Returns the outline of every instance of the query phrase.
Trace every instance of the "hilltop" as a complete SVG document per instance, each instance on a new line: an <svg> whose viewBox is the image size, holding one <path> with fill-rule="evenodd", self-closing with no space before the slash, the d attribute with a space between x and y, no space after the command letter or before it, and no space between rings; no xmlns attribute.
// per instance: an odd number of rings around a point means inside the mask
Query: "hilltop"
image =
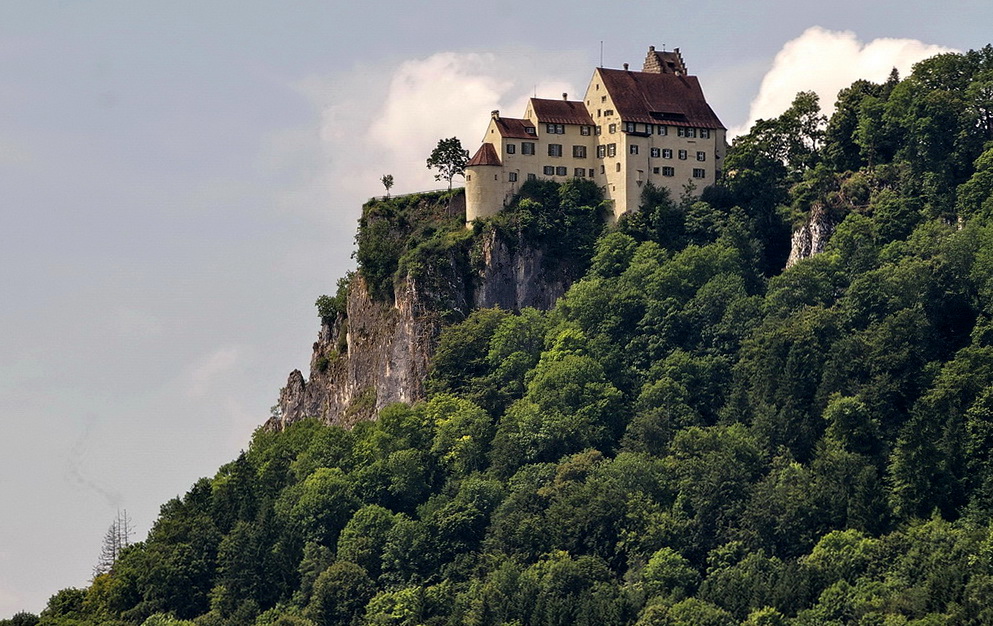
<svg viewBox="0 0 993 626"><path fill-rule="evenodd" d="M780 118L761 121L731 145L720 184L681 198L647 184L638 210L607 228L597 187L582 181L530 184L500 213L467 230L458 220L459 193L377 200L366 205L357 240L359 268L336 295L318 300L323 329L299 403L256 433L246 453L165 505L147 540L132 546L87 588L59 591L40 618L41 624L537 624L750 624L985 624L993 622L993 279L993 47L935 57L881 84L860 81L843 90L829 119L821 116L815 95L803 92ZM380 360L359 375L359 356L389 355L404 327L427 348L403 365L418 389L391 383ZM528 280L495 280L490 246L535 269ZM353 394L334 408L330 398L315 372L355 382Z"/></svg>

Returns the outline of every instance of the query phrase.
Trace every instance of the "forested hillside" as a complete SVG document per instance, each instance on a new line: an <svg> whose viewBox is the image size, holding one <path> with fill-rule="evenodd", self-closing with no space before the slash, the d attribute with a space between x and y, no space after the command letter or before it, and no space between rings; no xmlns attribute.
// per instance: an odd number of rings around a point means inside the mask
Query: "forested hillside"
<svg viewBox="0 0 993 626"><path fill-rule="evenodd" d="M829 119L820 114L816 96L803 92L780 118L758 122L729 152L722 185L676 198L648 187L641 211L599 232L597 189L580 182L527 184L514 206L486 227L516 229L559 246L585 274L550 311L479 309L444 330L426 384L428 400L411 406L395 404L349 430L304 419L278 432L259 429L246 453L164 506L147 539L131 547L87 588L57 592L41 616L20 615L0 624L293 625L829 625L992 624L993 606L993 47L935 57L882 84L860 81L843 90ZM825 250L784 270L792 231L815 215L834 231ZM373 288L388 290L381 271L396 264L366 247L357 256ZM408 264L464 238L432 230Z"/></svg>

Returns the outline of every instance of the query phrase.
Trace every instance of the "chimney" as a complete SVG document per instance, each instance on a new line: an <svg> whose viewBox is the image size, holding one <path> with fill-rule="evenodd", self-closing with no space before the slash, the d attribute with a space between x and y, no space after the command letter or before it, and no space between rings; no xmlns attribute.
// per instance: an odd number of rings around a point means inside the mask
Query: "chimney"
<svg viewBox="0 0 993 626"><path fill-rule="evenodd" d="M498 120L500 118L499 111L500 110L492 110L491 113L491 117Z"/></svg>
<svg viewBox="0 0 993 626"><path fill-rule="evenodd" d="M623 64L623 68L626 72L628 70L629 66L628 62Z"/></svg>
<svg viewBox="0 0 993 626"><path fill-rule="evenodd" d="M566 101L568 100L568 96L567 92L563 92L562 94L562 98L565 102Z"/></svg>

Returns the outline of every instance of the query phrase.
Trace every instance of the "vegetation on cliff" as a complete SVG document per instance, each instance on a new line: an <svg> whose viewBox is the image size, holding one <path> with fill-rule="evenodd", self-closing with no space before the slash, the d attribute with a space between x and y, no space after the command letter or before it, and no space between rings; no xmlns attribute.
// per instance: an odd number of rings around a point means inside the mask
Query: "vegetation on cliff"
<svg viewBox="0 0 993 626"><path fill-rule="evenodd" d="M587 224L599 237L568 242L588 269L551 311L476 310L442 334L422 404L390 406L350 431L303 420L280 432L258 431L246 453L165 506L147 539L130 547L86 589L61 590L40 617L42 624L507 624L769 625L878 624L989 624L993 620L993 153L993 48L936 57L918 65L911 76L877 85L861 81L843 91L831 119L820 120L814 97L803 93L783 117L762 122L733 145L723 186L677 200L647 188L642 211L601 234L593 224L595 197L565 202L582 184L558 191L560 218L533 208L553 206L551 188L541 185L500 219L554 241L555 223ZM458 245L467 229L385 220L363 224L358 238L360 271L385 294L399 268L437 257L425 244ZM780 273L790 228L818 206L838 223L827 250Z"/></svg>

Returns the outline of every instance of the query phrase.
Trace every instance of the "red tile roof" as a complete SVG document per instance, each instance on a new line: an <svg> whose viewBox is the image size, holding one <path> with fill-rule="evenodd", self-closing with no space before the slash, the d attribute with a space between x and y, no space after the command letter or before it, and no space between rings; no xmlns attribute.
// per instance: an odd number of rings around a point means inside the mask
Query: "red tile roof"
<svg viewBox="0 0 993 626"><path fill-rule="evenodd" d="M506 138L527 139L532 139L536 136L535 132L528 133L525 128L530 128L534 131L534 126L530 120L509 118L496 118L495 123L502 137Z"/></svg>
<svg viewBox="0 0 993 626"><path fill-rule="evenodd" d="M488 165L501 166L501 161L492 143L483 143L471 160L467 163L467 167L472 166Z"/></svg>
<svg viewBox="0 0 993 626"><path fill-rule="evenodd" d="M661 123L708 128L725 128L706 101L696 76L679 76L672 74L639 72L599 68L598 72L615 105L617 112L623 121L650 123Z"/></svg>
<svg viewBox="0 0 993 626"><path fill-rule="evenodd" d="M562 100L532 98L530 102L533 110L540 123L549 123L585 125L595 125L583 102Z"/></svg>

